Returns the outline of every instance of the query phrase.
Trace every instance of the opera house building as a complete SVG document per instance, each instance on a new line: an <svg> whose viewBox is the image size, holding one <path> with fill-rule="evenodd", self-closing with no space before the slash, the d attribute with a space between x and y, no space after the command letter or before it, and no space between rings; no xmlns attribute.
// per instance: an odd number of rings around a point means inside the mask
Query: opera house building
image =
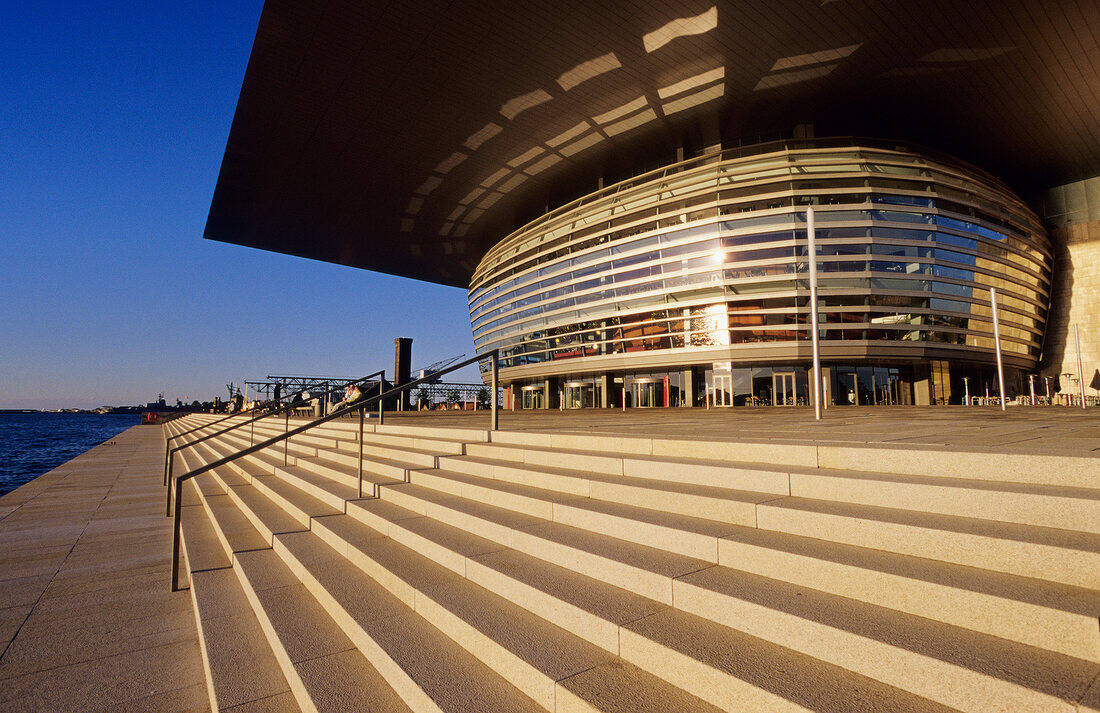
<svg viewBox="0 0 1100 713"><path fill-rule="evenodd" d="M826 405L958 404L967 396L997 396L994 300L1008 397L1089 382L1100 360L1100 72L1096 6L1072 2L794 0L421 3L269 2L264 7L207 225L206 237L464 288L477 352L498 351L506 405L516 409L781 406L811 403L810 260L816 261L822 375ZM808 254L807 209L813 208L817 255Z"/></svg>

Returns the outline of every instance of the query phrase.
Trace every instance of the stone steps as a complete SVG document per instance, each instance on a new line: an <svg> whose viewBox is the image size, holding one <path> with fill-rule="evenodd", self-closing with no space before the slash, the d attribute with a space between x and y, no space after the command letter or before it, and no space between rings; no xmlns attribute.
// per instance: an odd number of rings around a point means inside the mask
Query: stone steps
<svg viewBox="0 0 1100 713"><path fill-rule="evenodd" d="M285 466L282 451L245 457L193 480L185 491L186 545L193 578L214 580L232 570L277 668L300 710L327 710L350 676L361 676L380 699L346 704L389 710L552 710L1075 711L1100 672L1100 489L1083 487L1077 463L1055 484L1040 482L1016 462L1000 481L984 473L963 477L957 462L977 462L955 452L945 464L888 451L879 460L855 458L856 468L816 467L837 457L835 449L542 433L489 433L483 430L368 424L364 431L364 495L358 497L359 423L348 420L293 448ZM230 434L183 451L187 468L248 445L248 436Z"/></svg>
<svg viewBox="0 0 1100 713"><path fill-rule="evenodd" d="M596 668L605 669L601 686L619 690L645 683L645 689L636 689L628 710L669 710L652 704L654 700L668 701L681 686L668 680L669 670L639 654L634 662L616 646L614 652L587 642L583 636L558 626L528 610L524 611L489 587L483 587L468 578L458 579L454 561L445 566L364 525L339 516L318 520L318 534L338 552L346 548L347 558L428 620L546 708L555 711L560 701L558 688L571 688L573 675ZM758 639L730 634L743 656L757 658L769 656L775 648ZM784 663L814 669L824 685L843 672L805 657L792 656ZM741 695L788 707L789 703L764 694L752 685L733 677L722 685L743 690ZM896 707L902 700L912 710L913 698L871 681L863 681L864 686L876 689ZM672 710L703 710L699 702L682 702ZM477 561L478 543L465 542L471 563ZM573 696L598 698L587 686L573 690Z"/></svg>

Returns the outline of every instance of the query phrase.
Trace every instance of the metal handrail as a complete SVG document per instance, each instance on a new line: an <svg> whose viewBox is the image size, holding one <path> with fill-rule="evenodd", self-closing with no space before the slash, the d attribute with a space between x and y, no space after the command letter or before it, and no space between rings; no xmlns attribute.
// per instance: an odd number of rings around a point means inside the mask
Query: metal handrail
<svg viewBox="0 0 1100 713"><path fill-rule="evenodd" d="M258 420L285 412L288 423L290 410L305 402L304 400L290 400L285 404L279 407L274 411L266 411L247 420L238 422L218 431L207 434L172 449L171 442L174 438L192 433L205 427L201 426L169 438L166 443L164 478L163 485L167 487L171 480L172 467L175 455L179 451L185 449L214 437L222 435L242 426L253 424ZM333 393L352 384L361 384L376 377L380 377L379 392L384 388L385 369L325 391L319 398L326 400ZM235 415L244 416L243 412L216 421L208 426L224 422ZM290 399L299 396L301 392L296 392L279 400ZM254 412L261 407L257 406L250 410Z"/></svg>
<svg viewBox="0 0 1100 713"><path fill-rule="evenodd" d="M362 497L362 462L363 426L362 415L367 406L375 402L382 403L386 400L445 374L473 363L489 359L491 366L491 391L490 430L497 431L499 424L499 415L497 403L499 360L499 349L493 349L425 377L411 381L374 396L368 397L300 426L212 462L175 477L174 486L172 575L172 591L178 591L179 549L180 545L183 483L192 478L269 447L322 424L356 411L360 412L360 440L359 493ZM168 495L170 503L173 489L170 482Z"/></svg>

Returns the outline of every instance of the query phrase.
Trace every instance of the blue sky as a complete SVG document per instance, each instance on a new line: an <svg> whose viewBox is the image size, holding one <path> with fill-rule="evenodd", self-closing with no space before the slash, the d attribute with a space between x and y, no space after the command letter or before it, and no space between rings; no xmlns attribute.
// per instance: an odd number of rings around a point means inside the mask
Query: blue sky
<svg viewBox="0 0 1100 713"><path fill-rule="evenodd" d="M413 367L473 350L463 290L209 241L201 237L262 3L249 2L136 3L41 2L8 4L0 29L0 211L0 408L50 408L145 403L161 392L169 399L207 399L226 394L224 384L280 372L354 376L393 366L393 337L413 337ZM476 371L462 371L459 380L475 381Z"/></svg>

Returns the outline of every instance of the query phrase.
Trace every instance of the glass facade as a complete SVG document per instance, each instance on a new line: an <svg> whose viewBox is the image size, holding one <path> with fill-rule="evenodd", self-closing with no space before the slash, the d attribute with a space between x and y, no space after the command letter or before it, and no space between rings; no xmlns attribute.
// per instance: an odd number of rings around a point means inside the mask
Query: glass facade
<svg viewBox="0 0 1100 713"><path fill-rule="evenodd" d="M692 159L612 186L551 212L502 240L483 258L472 279L468 300L477 351L499 348L504 383L568 376L576 384L599 374L632 372L632 365L680 374L679 369L704 368L708 403L804 403L809 334L806 207L815 206L822 352L824 359L859 364L927 362L934 358L986 364L994 359L989 288L997 289L1002 351L1011 367L1032 369L1039 355L1050 290L1051 249L1037 217L1000 181L954 159L868 141L804 140L751 147ZM845 387L869 403L900 403L899 375L875 374L872 383ZM701 403L680 384L678 400L636 379L617 388L629 402ZM578 392L567 403L600 405L601 398ZM727 383L714 364L729 364ZM604 406L615 389L609 384L601 400ZM744 372L768 368L767 376Z"/></svg>

